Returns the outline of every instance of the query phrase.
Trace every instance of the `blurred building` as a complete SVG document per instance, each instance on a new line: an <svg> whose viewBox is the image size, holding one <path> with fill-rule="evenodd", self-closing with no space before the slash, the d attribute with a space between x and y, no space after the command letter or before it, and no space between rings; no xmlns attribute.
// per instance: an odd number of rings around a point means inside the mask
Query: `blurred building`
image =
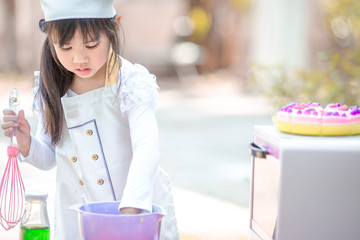
<svg viewBox="0 0 360 240"><path fill-rule="evenodd" d="M121 20L121 24L123 31L122 44L123 50L122 55L131 61L145 65L152 72L158 75L168 75L174 73L170 57L171 50L177 38L173 28L173 24L176 18L187 13L187 1L181 0L139 0L135 1L131 0L115 0L114 6L116 7L118 13L122 16Z"/></svg>
<svg viewBox="0 0 360 240"><path fill-rule="evenodd" d="M38 22L41 17L42 19L42 14L40 6L40 1L28 0L2 0L0 3L0 42L1 40L0 49L0 72L28 72L35 68L38 69L39 55L44 37L38 29Z"/></svg>
<svg viewBox="0 0 360 240"><path fill-rule="evenodd" d="M133 61L141 62L145 65L155 66L160 65L164 65L168 59L167 55L175 39L175 35L172 29L172 23L175 17L186 12L186 1L170 0L165 1L157 0L128 1L120 0L116 0L114 4L118 12L122 17L123 39L123 54ZM40 53L45 36L38 28L38 21L44 17L40 6L40 0L2 0L0 3L0 40L2 44L0 46L0 72L12 72L29 73L39 68Z"/></svg>
<svg viewBox="0 0 360 240"><path fill-rule="evenodd" d="M144 65L157 75L168 75L178 73L178 69L189 67L192 72L199 73L213 71L220 68L231 68L240 73L239 77L246 77L250 63L255 62L263 64L286 64L303 67L312 63L311 53L322 47L324 40L324 26L318 23L322 15L321 9L316 4L320 1L295 0L290 3L284 0L137 0L115 0L114 4L118 12L122 17L121 22L123 31L122 42L123 56L131 61L140 63ZM38 22L43 16L40 5L40 0L1 0L0 5L0 72L7 72L11 71L28 74L39 68L40 53L45 36L38 28Z"/></svg>
<svg viewBox="0 0 360 240"><path fill-rule="evenodd" d="M246 55L247 41L241 38L248 37L245 33L247 20L241 22L239 16L240 12L232 2L237 1L219 0L204 1L164 0L139 0L135 1L125 0L115 0L114 4L118 12L122 17L123 38L122 36L123 55L131 61L142 63L158 74L174 74L174 60L172 56L173 46L180 42L189 41L201 47L201 61L194 62L201 71L209 71L223 67L227 67L243 60ZM0 5L0 39L2 43L0 47L0 72L9 72L30 73L34 70L39 68L40 54L45 35L38 30L38 22L43 16L39 0L1 0ZM176 21L185 16L192 20L193 31L187 36L182 35L177 32ZM201 13L208 19L206 23L201 17Z"/></svg>

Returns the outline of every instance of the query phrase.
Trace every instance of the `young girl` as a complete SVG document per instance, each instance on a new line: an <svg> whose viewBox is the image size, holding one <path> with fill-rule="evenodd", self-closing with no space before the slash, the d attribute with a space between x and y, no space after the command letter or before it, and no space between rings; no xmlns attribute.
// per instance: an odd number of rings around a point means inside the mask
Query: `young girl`
<svg viewBox="0 0 360 240"><path fill-rule="evenodd" d="M163 218L161 229L161 239L178 239L178 235L168 177L158 166L159 155L158 132L154 111L156 105L158 88L155 76L150 74L143 66L131 63L119 56L118 28L120 17L116 15L112 0L62 0L41 0L45 18L39 24L42 31L47 34L42 53L39 86L36 96L36 101L41 112L36 137L30 135L30 127L24 116L24 111L20 111L17 117L13 111L7 109L3 111L4 115L2 127L6 136L10 136L14 130L20 152L20 160L31 164L41 169L47 170L57 166L55 221L54 227L55 239L67 240L79 238L76 212L69 210L69 206L80 203L83 194L90 201L120 201L119 210L120 214L135 214L152 211L152 204L159 205L167 211L167 216Z"/></svg>

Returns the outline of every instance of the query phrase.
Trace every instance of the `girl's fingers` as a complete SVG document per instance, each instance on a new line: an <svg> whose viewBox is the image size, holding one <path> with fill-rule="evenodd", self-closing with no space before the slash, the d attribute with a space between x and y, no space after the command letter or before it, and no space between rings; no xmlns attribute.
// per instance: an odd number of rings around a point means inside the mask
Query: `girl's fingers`
<svg viewBox="0 0 360 240"><path fill-rule="evenodd" d="M24 110L20 110L18 114L18 120L20 124L24 124L26 122L25 119L25 115Z"/></svg>
<svg viewBox="0 0 360 240"><path fill-rule="evenodd" d="M29 135L30 133L30 126L26 118L25 119L25 114L23 110L22 110L20 111L19 112L18 117L19 125L18 129L26 135Z"/></svg>
<svg viewBox="0 0 360 240"><path fill-rule="evenodd" d="M4 134L6 137L10 137L12 135L13 129L11 128L7 128L9 129L4 130Z"/></svg>
<svg viewBox="0 0 360 240"><path fill-rule="evenodd" d="M3 122L1 125L1 129L5 130L4 131L4 135L8 137L10 137L16 129L18 129L20 122L26 123L24 112L22 109L19 113L19 116L17 116L15 112L9 109L4 109L3 112L4 116L3 117Z"/></svg>
<svg viewBox="0 0 360 240"><path fill-rule="evenodd" d="M17 128L18 126L18 122L5 122L7 123L3 123L1 126L2 129L5 130L9 128Z"/></svg>
<svg viewBox="0 0 360 240"><path fill-rule="evenodd" d="M5 122L18 122L18 117L13 115L4 115L3 120Z"/></svg>
<svg viewBox="0 0 360 240"><path fill-rule="evenodd" d="M3 115L6 116L7 115L11 115L16 116L16 114L13 110L9 109L4 109L3 111Z"/></svg>

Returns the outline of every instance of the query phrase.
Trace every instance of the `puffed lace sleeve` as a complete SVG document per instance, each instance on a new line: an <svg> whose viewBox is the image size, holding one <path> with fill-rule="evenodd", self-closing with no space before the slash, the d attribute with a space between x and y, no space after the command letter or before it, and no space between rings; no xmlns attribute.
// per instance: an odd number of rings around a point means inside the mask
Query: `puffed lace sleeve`
<svg viewBox="0 0 360 240"><path fill-rule="evenodd" d="M149 106L155 111L158 107L158 92L159 88L157 84L155 75L149 73L149 71L143 66L139 64L133 64L126 60L122 58L122 65L120 73L120 88L121 110L122 115L126 116L129 110L140 104L144 104Z"/></svg>

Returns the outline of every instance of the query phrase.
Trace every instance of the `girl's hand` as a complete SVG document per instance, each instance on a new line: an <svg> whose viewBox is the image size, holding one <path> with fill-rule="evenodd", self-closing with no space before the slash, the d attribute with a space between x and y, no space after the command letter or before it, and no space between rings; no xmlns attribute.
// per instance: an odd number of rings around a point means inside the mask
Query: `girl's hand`
<svg viewBox="0 0 360 240"><path fill-rule="evenodd" d="M133 215L139 214L141 211L141 209L135 208L125 207L127 208L121 208L120 210L120 214L124 214Z"/></svg>
<svg viewBox="0 0 360 240"><path fill-rule="evenodd" d="M31 142L31 136L30 134L31 130L30 126L28 122L25 118L24 110L20 110L18 115L17 117L15 112L9 109L4 109L3 112L3 124L1 124L1 127L4 131L4 135L10 138L14 130L14 136L16 137L19 150L22 154L24 157L28 156L30 148Z"/></svg>

